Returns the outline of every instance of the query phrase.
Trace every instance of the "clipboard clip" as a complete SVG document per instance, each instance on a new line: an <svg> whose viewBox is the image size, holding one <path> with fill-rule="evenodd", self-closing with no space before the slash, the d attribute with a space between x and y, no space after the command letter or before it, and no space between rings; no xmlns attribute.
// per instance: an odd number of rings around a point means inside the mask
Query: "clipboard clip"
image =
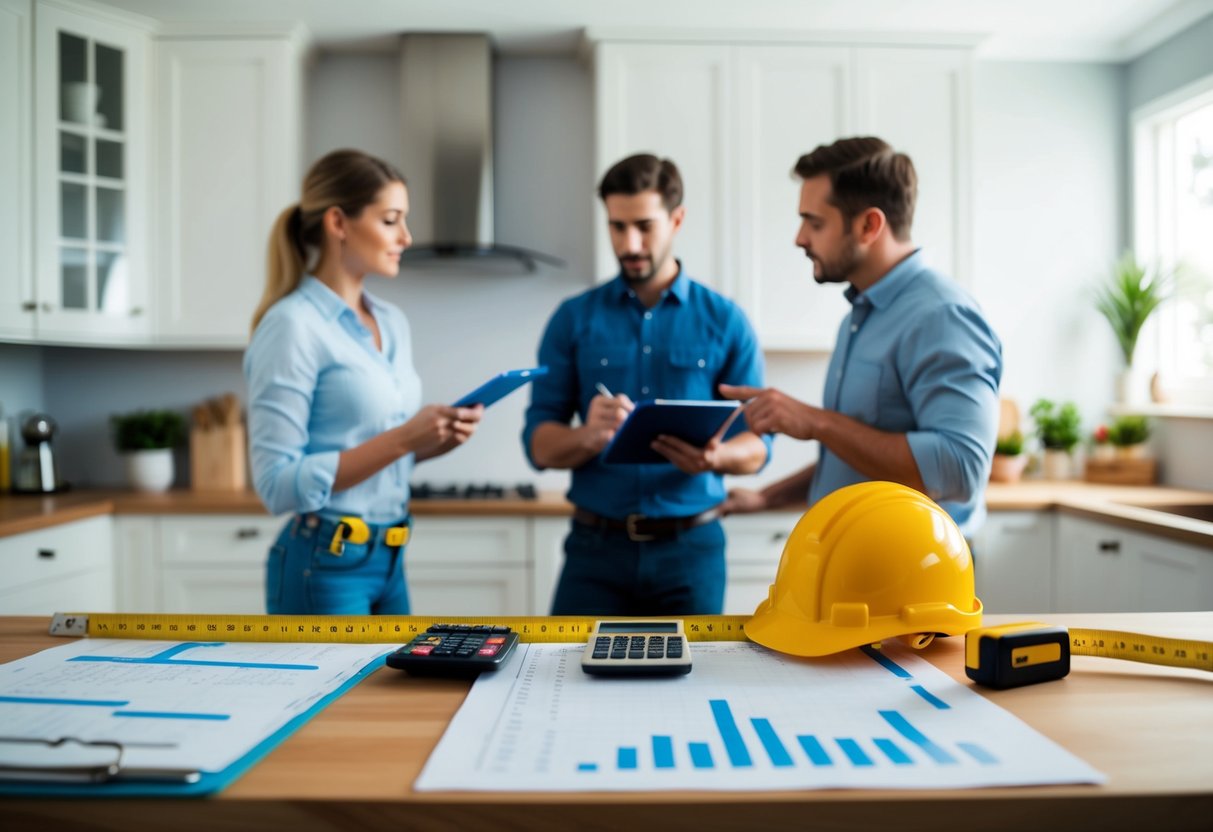
<svg viewBox="0 0 1213 832"><path fill-rule="evenodd" d="M63 783L103 783L127 780L157 781L191 784L200 781L201 772L193 769L161 768L139 768L125 765L123 759L126 746L115 740L83 740L73 737L63 737L51 739L22 737L0 737L0 780ZM176 748L173 743L130 743L126 745L153 748Z"/></svg>

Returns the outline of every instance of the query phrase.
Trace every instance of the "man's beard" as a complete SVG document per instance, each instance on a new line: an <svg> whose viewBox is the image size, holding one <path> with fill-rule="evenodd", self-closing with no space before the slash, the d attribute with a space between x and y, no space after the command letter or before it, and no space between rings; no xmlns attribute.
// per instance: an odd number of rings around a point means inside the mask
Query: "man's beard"
<svg viewBox="0 0 1213 832"><path fill-rule="evenodd" d="M622 257L617 258L620 265L620 271L625 281L630 285L638 286L652 280L669 257L669 248L660 254L656 252L648 257L640 257L636 258ZM625 260L634 262L648 260L649 268L640 272L630 272L625 266Z"/></svg>
<svg viewBox="0 0 1213 832"><path fill-rule="evenodd" d="M823 260L813 259L814 264L820 267L820 275L815 268L813 275L815 282L820 285L834 283L841 283L848 282L859 266L860 258L857 244L849 233L843 239L844 247L837 258L829 262Z"/></svg>

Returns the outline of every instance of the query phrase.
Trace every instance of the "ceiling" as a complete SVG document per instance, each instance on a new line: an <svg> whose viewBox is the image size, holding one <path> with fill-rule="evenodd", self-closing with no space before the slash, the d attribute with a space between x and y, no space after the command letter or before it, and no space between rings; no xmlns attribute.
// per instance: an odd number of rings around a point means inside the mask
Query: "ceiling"
<svg viewBox="0 0 1213 832"><path fill-rule="evenodd" d="M639 30L754 32L778 33L782 40L795 30L833 35L941 34L978 36L978 55L989 59L1128 61L1213 12L1213 0L859 0L552 0L246 0L104 0L108 5L167 22L302 22L320 46L339 50L387 47L404 31L481 31L490 33L499 52L507 54L560 54L575 50L586 27Z"/></svg>

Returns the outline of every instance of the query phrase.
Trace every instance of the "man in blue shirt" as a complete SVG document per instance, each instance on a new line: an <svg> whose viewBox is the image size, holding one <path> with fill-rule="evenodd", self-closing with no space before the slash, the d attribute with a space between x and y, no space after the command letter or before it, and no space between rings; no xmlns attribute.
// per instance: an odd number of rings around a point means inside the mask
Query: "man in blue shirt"
<svg viewBox="0 0 1213 832"><path fill-rule="evenodd" d="M774 389L723 387L725 397L751 400L744 410L750 429L820 442L818 463L760 491L734 490L727 504L728 511L747 512L815 502L839 488L862 481L889 480L913 487L940 503L969 538L985 519L984 493L997 431L999 386L1002 369L1001 344L973 299L951 281L927 266L909 237L918 182L911 160L878 138L849 138L819 148L799 159L794 170L802 180L799 209L802 220L796 243L813 262L817 283L850 283L845 294L853 309L840 326L825 385L823 407L814 407Z"/></svg>
<svg viewBox="0 0 1213 832"><path fill-rule="evenodd" d="M722 474L752 474L766 463L770 440L748 432L698 448L674 437L662 436L651 447L670 461L663 464L605 464L599 456L639 399L714 399L721 384L762 385L763 361L754 333L738 306L687 277L671 252L684 216L681 179L673 162L641 154L620 161L607 172L599 186L620 271L614 279L564 301L550 319L539 348L538 364L549 366L549 373L536 379L521 441L533 466L573 470L569 499L577 507L565 546L566 558L553 603L553 614L636 615L714 614L722 611L725 578L724 534L718 519L725 495Z"/></svg>

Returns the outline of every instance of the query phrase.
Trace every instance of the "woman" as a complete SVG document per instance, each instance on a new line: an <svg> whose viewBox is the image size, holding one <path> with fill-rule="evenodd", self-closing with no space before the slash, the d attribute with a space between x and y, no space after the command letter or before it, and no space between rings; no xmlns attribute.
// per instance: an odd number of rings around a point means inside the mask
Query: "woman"
<svg viewBox="0 0 1213 832"><path fill-rule="evenodd" d="M270 237L267 287L253 319L253 335L243 363L249 390L250 451L255 489L271 514L294 513L269 553L266 584L267 611L272 614L406 614L410 610L402 565L409 524L407 506L410 474L415 463L450 451L473 435L484 408L457 408L434 404L421 407L421 384L412 362L409 325L402 311L363 290L366 274L394 276L411 237L407 228L408 196L403 177L387 163L358 151L339 149L316 161L304 180L302 201L281 213Z"/></svg>

